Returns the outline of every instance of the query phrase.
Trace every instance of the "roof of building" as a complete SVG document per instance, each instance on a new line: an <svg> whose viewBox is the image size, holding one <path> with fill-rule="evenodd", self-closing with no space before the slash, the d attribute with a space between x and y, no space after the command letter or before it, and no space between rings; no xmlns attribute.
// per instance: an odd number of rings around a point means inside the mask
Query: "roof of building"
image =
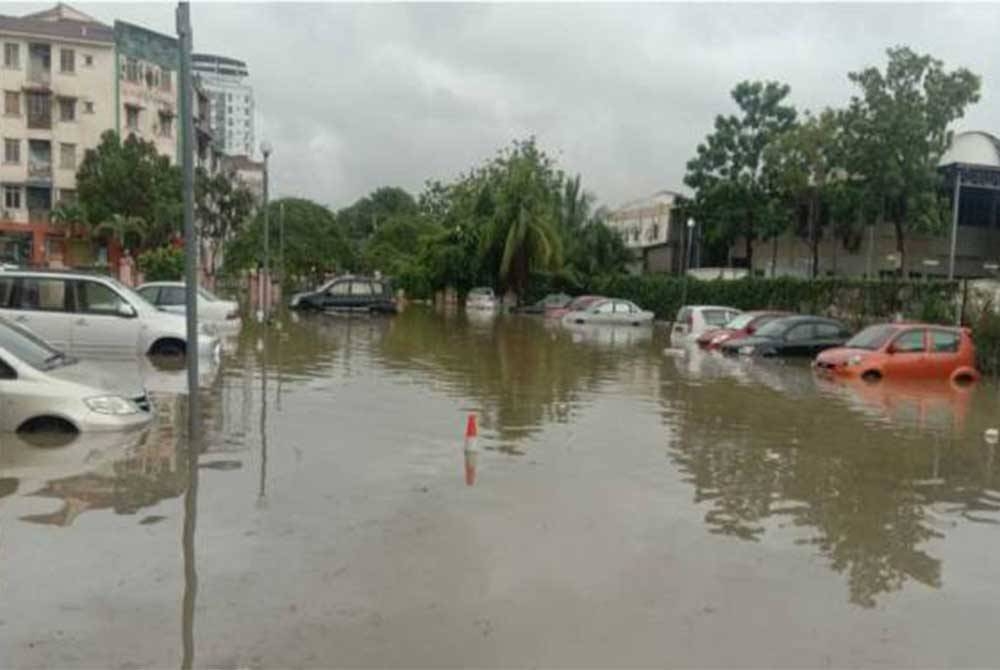
<svg viewBox="0 0 1000 670"><path fill-rule="evenodd" d="M949 165L957 163L1000 168L1000 139L985 131L966 131L954 135L951 145L939 161L939 165Z"/></svg>
<svg viewBox="0 0 1000 670"><path fill-rule="evenodd" d="M247 65L245 61L218 55L203 53L192 54L192 64L196 65L200 63L216 63L226 65L240 66L246 68Z"/></svg>
<svg viewBox="0 0 1000 670"><path fill-rule="evenodd" d="M83 13L73 9L62 2L49 9L20 17L0 15L0 32L42 36L73 41L83 41L110 44L114 42L114 33L112 28Z"/></svg>
<svg viewBox="0 0 1000 670"><path fill-rule="evenodd" d="M664 189L645 197L630 201L625 203L615 210L617 212L664 203L672 203L678 198L683 197L683 195L675 191Z"/></svg>

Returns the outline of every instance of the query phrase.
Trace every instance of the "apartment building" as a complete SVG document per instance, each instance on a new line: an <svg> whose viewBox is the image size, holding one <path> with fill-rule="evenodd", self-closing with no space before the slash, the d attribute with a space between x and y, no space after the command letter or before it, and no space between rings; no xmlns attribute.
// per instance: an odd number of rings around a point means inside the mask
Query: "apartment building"
<svg viewBox="0 0 1000 670"><path fill-rule="evenodd" d="M122 21L114 21L114 37L117 54L114 72L115 128L121 137L132 135L153 143L159 153L168 157L175 164L179 153L180 132L177 120L180 106L178 83L179 79L179 46L178 39Z"/></svg>
<svg viewBox="0 0 1000 670"><path fill-rule="evenodd" d="M0 42L3 52L0 67L0 87L3 97L0 168L0 262L32 263L63 252L63 235L61 229L51 223L51 211L58 203L75 199L75 172L86 148L97 146L101 133L114 125L113 89L114 35L111 28L82 13L61 4L51 9L18 17L0 15Z"/></svg>
<svg viewBox="0 0 1000 670"><path fill-rule="evenodd" d="M211 128L222 150L229 155L242 155L253 157L255 150L255 111L253 90L249 83L249 72L245 62L223 56L208 54L192 54L192 69L211 99L210 120Z"/></svg>
<svg viewBox="0 0 1000 670"><path fill-rule="evenodd" d="M244 155L231 155L224 158L222 162L222 169L234 176L237 181L244 186L253 194L255 201L259 204L263 202L264 179L264 161L255 161Z"/></svg>

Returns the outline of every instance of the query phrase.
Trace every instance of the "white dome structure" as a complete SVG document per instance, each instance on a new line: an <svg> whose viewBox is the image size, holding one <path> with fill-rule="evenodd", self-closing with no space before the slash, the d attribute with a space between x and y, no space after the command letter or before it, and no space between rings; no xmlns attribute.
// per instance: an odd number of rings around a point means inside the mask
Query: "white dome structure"
<svg viewBox="0 0 1000 670"><path fill-rule="evenodd" d="M1000 168L1000 139L988 133L981 131L968 131L955 134L951 145L938 162L942 166L956 164L975 165Z"/></svg>

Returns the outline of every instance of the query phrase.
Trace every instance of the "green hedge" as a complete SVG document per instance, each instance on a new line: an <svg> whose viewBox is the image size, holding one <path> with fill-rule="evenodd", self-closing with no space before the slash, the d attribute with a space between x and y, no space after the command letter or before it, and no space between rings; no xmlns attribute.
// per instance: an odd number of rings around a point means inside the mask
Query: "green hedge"
<svg viewBox="0 0 1000 670"><path fill-rule="evenodd" d="M827 279L807 280L794 278L722 280L707 281L663 275L621 276L596 279L589 289L596 293L628 299L655 313L658 319L672 320L683 303L724 305L744 309L778 309L837 317L857 327L872 321L891 318L898 312L907 318L946 323L953 319L955 302L960 299L958 282L873 281L852 279Z"/></svg>

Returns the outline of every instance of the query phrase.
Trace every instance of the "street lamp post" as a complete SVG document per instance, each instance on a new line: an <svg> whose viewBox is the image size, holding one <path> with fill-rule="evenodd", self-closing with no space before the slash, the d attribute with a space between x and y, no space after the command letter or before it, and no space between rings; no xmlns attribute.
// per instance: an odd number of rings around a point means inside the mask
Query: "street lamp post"
<svg viewBox="0 0 1000 670"><path fill-rule="evenodd" d="M696 224L694 218L688 218L686 223L687 231L687 236L686 255L682 266L683 274L684 272L681 306L685 305L687 301L688 279L688 267L690 260L693 238L693 231Z"/></svg>
<svg viewBox="0 0 1000 670"><path fill-rule="evenodd" d="M264 220L264 253L263 286L261 304L263 319L266 323L270 316L270 297L271 293L269 223L269 167L268 163L269 157L272 152L272 145L265 140L260 146L263 157L263 198Z"/></svg>

